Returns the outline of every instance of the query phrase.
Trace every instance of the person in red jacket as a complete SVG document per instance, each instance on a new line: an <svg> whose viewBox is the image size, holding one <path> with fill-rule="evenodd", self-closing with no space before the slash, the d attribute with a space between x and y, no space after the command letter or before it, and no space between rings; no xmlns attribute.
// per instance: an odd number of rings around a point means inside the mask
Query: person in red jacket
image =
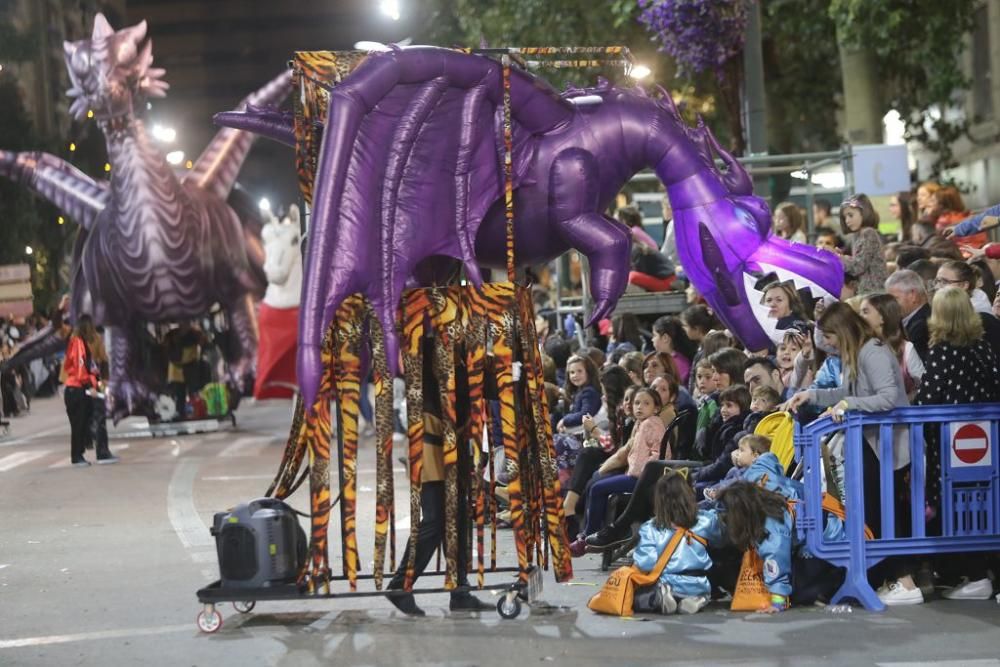
<svg viewBox="0 0 1000 667"><path fill-rule="evenodd" d="M90 396L98 386L98 378L95 365L86 341L97 335L91 317L83 314L78 320L68 343L63 366L66 376L64 391L64 400L71 427L71 462L74 467L87 467L91 463L84 458L84 453L90 438L90 426L93 408Z"/></svg>

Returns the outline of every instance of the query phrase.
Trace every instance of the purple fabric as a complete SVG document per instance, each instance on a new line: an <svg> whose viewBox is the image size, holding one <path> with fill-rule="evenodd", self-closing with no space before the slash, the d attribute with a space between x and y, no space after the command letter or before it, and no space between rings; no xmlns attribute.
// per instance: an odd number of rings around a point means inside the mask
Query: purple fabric
<svg viewBox="0 0 1000 667"><path fill-rule="evenodd" d="M505 244L501 65L486 57L431 47L415 47L371 55L330 91L329 112L319 154L300 317L298 376L307 406L315 400L322 371L320 343L341 301L357 291L369 296L386 332L387 357L394 370L398 360L395 315L402 288L425 268L460 262L473 285L482 283L481 267L504 268ZM556 93L541 79L516 68L511 77L516 261L519 266L549 261L573 247L588 257L594 306L591 322L609 315L628 283L630 234L625 226L603 214L623 185L640 169L653 167L666 188L674 211L678 253L690 279L730 330L752 351L768 347L768 336L751 304L761 300L753 293L754 275L773 271L818 294L839 294L843 269L834 255L773 237L767 204L752 195L750 176L718 143L703 124L691 129L682 121L668 93L655 100L639 88L627 89L601 83L597 88ZM218 117L220 124L263 132L287 141L287 119L258 110ZM602 103L575 106L574 97L600 95ZM723 173L714 166L715 155L727 165Z"/></svg>

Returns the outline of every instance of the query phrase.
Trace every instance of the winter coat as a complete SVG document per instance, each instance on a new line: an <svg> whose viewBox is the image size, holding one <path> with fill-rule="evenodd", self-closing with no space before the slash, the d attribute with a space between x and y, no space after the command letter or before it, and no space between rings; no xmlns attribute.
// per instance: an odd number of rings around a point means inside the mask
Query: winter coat
<svg viewBox="0 0 1000 667"><path fill-rule="evenodd" d="M671 587L674 595L683 598L711 594L707 574L713 564L705 546L693 539L682 539L661 573L659 581ZM635 566L644 572L652 570L674 533L676 528L658 528L652 519L642 524L639 531L639 541L633 556ZM711 546L721 546L723 542L722 527L717 513L713 511L698 513L696 524L689 530L703 539Z"/></svg>

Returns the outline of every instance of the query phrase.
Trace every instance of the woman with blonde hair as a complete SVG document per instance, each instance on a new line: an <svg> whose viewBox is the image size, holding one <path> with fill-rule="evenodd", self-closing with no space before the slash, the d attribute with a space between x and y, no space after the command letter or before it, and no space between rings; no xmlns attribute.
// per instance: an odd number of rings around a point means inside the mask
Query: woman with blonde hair
<svg viewBox="0 0 1000 667"><path fill-rule="evenodd" d="M938 290L933 297L931 314L928 320L930 343L924 380L916 394L915 405L926 405L987 403L1000 401L1000 366L991 346L984 338L984 329L980 315L974 310L966 290L958 286L947 286ZM940 432L936 423L924 431L926 466L926 503L931 512L927 535L940 534L941 462ZM966 582L944 593L946 599L987 599L992 596L992 584L988 578L984 560L974 557L958 558L967 578ZM890 584L880 596L888 604L920 604L924 596L909 573L916 570L914 562L905 562L900 572L905 574ZM953 567L957 558L952 555L949 559Z"/></svg>

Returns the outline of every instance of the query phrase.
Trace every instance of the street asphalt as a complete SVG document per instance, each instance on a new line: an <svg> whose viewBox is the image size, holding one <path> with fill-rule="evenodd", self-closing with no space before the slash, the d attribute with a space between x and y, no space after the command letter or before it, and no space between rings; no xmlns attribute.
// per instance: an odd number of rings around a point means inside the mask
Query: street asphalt
<svg viewBox="0 0 1000 667"><path fill-rule="evenodd" d="M381 598L260 602L250 614L238 614L229 603L218 605L225 624L212 636L198 631L196 590L219 577L209 526L214 513L263 494L278 466L291 418L291 402L243 403L237 415L237 427L197 435L145 438L132 419L115 428L112 447L122 459L118 465L74 468L69 465L69 429L60 398L36 400L30 415L13 419L11 434L0 439L0 666L29 665L290 665L618 665L940 665L1000 667L1000 606L995 602L958 602L936 599L924 605L871 614L859 608L837 615L820 608L793 609L775 618L733 612L715 605L692 617L652 617L628 620L596 616L585 605L603 578L596 555L576 560L574 582L560 585L546 572L542 601L509 622L491 612L478 615L447 612L447 595L420 596L418 602L429 614L424 619L406 618ZM374 529L374 459L371 441L360 448L358 536L364 563L370 563ZM396 464L398 542L404 544L409 522L404 471ZM507 567L516 564L509 532L500 535L499 562ZM289 500L297 509L308 511L307 490L300 490ZM339 541L331 536L333 569L339 569ZM494 575L489 581L503 583L509 575Z"/></svg>

